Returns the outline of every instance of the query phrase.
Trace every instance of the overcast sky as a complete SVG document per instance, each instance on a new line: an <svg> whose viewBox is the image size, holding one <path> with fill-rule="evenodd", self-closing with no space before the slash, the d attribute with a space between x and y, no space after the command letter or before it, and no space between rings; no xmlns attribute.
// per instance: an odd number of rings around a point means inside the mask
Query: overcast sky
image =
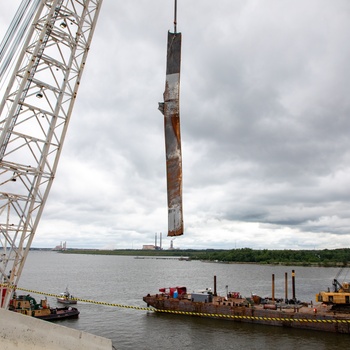
<svg viewBox="0 0 350 350"><path fill-rule="evenodd" d="M178 0L178 29L183 35L180 108L183 166L183 199L185 234L174 240L174 247L186 249L218 248L289 249L330 249L350 246L350 2L346 0ZM104 0L55 180L32 246L37 247L53 247L65 240L70 248L141 249L143 244L154 244L155 233L163 232L163 249L170 247L170 238L166 237L167 227L167 210L163 116L157 109L164 93L167 31L173 29L173 0L138 0L128 1ZM2 0L0 19L0 34L2 38L20 2Z"/></svg>

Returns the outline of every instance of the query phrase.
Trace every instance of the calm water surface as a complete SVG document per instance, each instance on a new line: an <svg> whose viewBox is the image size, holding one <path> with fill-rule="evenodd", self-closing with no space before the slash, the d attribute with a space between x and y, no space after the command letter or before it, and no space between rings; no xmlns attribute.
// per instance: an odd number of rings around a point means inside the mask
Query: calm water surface
<svg viewBox="0 0 350 350"><path fill-rule="evenodd" d="M54 252L30 252L21 279L19 287L56 294L61 293L68 286L71 293L79 298L133 306L145 307L142 297L149 293L157 293L158 288L183 285L190 291L213 287L213 275L217 276L217 291L223 293L227 284L230 291L236 291L245 296L255 293L264 296L271 296L271 276L275 273L276 296L284 297L284 275L287 271L290 280L292 268L296 271L296 297L303 301L314 301L316 293L329 287L339 268L323 268L267 266L244 264L225 264L157 259L135 259L134 257L61 254ZM58 324L112 339L115 348L120 349L288 349L311 349L323 350L347 348L350 340L349 336L326 333L247 324L219 320L163 314L137 310L112 307L79 302L80 319L62 321ZM47 297L51 306L57 306L55 298ZM291 297L291 288L289 280L289 297ZM39 300L42 296L32 294Z"/></svg>

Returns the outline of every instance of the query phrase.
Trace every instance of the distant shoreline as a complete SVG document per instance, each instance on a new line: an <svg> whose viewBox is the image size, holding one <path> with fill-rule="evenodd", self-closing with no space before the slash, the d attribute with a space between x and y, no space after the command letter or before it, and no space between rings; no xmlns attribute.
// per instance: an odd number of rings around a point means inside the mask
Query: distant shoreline
<svg viewBox="0 0 350 350"><path fill-rule="evenodd" d="M350 249L346 248L330 250L327 249L323 250L255 250L248 248L243 249L219 250L212 249L196 250L192 249L184 250L163 250L121 249L113 250L91 249L69 249L56 252L64 254L75 254L108 255L131 256L139 258L149 257L158 258L164 257L178 258L181 260L198 260L209 263L234 264L250 264L292 266L315 267L341 267L348 266L348 261L350 261ZM30 250L53 250L47 249L34 248Z"/></svg>

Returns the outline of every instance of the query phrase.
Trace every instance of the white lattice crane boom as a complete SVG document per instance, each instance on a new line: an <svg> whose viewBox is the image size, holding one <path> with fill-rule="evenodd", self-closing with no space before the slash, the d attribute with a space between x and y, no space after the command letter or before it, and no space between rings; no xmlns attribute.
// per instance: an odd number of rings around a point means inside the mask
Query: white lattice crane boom
<svg viewBox="0 0 350 350"><path fill-rule="evenodd" d="M37 5L33 21L26 33L25 40L0 106L0 217L0 277L1 307L7 308L20 276L53 181L70 118L101 6L103 0L36 0Z"/></svg>

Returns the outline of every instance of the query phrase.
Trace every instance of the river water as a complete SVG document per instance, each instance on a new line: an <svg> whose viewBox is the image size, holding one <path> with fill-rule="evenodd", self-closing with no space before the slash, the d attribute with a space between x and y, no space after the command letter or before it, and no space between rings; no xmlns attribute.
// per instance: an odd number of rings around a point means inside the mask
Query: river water
<svg viewBox="0 0 350 350"><path fill-rule="evenodd" d="M161 287L186 286L189 292L200 289L213 288L214 275L217 276L217 292L224 294L226 284L230 291L240 292L244 297L254 293L263 296L271 296L271 286L272 274L275 274L276 297L284 297L284 276L287 271L289 278L289 288L288 297L292 298L291 283L291 272L293 268L296 273L296 297L300 300L310 302L315 300L315 292L329 288L339 268L319 268L210 263L195 261L180 261L176 259L137 259L133 257L66 254L44 251L30 251L22 274L19 287L49 293L58 294L64 291L67 285L72 294L78 298L132 306L146 307L141 297L149 293L155 294ZM347 348L350 340L349 335L344 335L250 324L195 317L157 313L141 310L130 309L78 302L79 319L60 321L60 325L73 328L112 339L115 349L199 349L296 349L325 350ZM48 296L50 306L58 306L54 298ZM43 296L31 293L38 301Z"/></svg>

